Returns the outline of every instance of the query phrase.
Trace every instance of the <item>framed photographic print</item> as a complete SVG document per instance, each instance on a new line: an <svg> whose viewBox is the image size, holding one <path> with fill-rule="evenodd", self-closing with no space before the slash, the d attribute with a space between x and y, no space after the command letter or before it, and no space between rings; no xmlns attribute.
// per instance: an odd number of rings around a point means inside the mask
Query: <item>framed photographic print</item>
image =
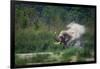
<svg viewBox="0 0 100 69"><path fill-rule="evenodd" d="M96 63L96 6L92 5L82 5L72 4L54 3L39 2L27 1L11 1L11 68L17 68L34 67L51 66L62 65L66 65L83 64Z"/></svg>

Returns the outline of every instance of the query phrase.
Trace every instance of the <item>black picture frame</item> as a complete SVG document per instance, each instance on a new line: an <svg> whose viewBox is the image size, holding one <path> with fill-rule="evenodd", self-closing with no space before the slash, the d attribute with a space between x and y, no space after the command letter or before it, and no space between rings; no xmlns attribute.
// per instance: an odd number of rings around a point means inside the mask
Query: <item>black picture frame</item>
<svg viewBox="0 0 100 69"><path fill-rule="evenodd" d="M11 1L11 14L10 12L11 16L11 26L10 24L11 28L10 27L11 32L10 34L12 35L10 35L11 39L10 41L11 47L11 52L10 50L11 54L11 60L10 58L11 62L10 64L11 66L9 67L14 68L22 68L35 67L41 67L50 66L54 66L67 65L75 65L79 64L77 65L82 64L87 64L96 63L97 59L96 61L96 12L95 14L94 18L95 16L95 24L94 25L95 29L94 27L95 31L94 29L95 33L94 31L94 36L95 50L94 48L95 53L94 57L94 61L82 62L73 62L63 63L59 63L47 64L33 65L22 65L16 66L15 63L15 4L18 3L24 3L28 4L26 3L30 4L34 4L32 3L36 4L47 5L60 6L66 6L66 5L70 6L81 7L79 6L86 7L91 7L95 8L95 13L96 11L96 5L83 5L79 4L81 5L77 4L70 4L58 3L54 3L42 2L28 1Z"/></svg>

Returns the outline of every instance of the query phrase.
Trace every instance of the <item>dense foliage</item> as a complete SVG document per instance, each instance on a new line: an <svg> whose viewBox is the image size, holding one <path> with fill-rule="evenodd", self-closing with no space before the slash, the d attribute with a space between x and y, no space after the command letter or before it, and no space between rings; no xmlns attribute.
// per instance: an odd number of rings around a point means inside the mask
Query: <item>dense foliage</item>
<svg viewBox="0 0 100 69"><path fill-rule="evenodd" d="M94 33L95 15L95 8L91 7L83 7L75 6L77 7L69 6L58 6L44 5L32 4L28 4L20 3L15 5L16 9L15 10L15 52L18 53L30 53L47 52L58 53L57 57L58 56L60 55L60 59L59 57L60 62L64 62L66 59L66 62L71 61L71 58L74 56L76 56L78 60L76 61L81 61L85 59L86 58L94 58ZM61 30L64 30L66 25L73 21L78 22L80 24L84 25L86 28L86 34L85 34L83 39L84 41L84 48L80 49L72 47L67 49L63 48L63 45L56 45L54 44L55 40L55 36L57 36ZM53 62L55 58L50 58L46 60L43 60L47 58L44 57L42 57L46 55L39 56L38 54L38 56L34 56L30 61L27 61L25 62L24 58L22 63L19 61L21 60L16 57L16 64L35 63L46 62ZM39 58L36 57L41 57L41 59ZM37 60L32 60L32 59L36 59ZM56 35L55 33L56 31ZM61 53L63 54L60 54Z"/></svg>

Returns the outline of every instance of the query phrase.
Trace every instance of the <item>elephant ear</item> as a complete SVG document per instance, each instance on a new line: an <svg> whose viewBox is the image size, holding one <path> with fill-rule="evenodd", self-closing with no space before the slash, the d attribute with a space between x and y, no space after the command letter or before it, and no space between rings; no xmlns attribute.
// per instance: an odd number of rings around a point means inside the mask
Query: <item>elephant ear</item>
<svg viewBox="0 0 100 69"><path fill-rule="evenodd" d="M67 36L71 36L70 37L74 35L75 33L75 32L71 30L72 31L68 31L67 34Z"/></svg>
<svg viewBox="0 0 100 69"><path fill-rule="evenodd" d="M73 35L75 33L72 31L68 33L71 33L69 34Z"/></svg>

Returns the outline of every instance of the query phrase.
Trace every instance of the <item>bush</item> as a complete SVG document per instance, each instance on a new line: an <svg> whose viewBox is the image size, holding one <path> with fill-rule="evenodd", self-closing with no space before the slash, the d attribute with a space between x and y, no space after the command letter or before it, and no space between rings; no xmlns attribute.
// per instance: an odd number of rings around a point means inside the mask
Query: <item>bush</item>
<svg viewBox="0 0 100 69"><path fill-rule="evenodd" d="M54 42L55 42L54 37L55 36L52 32L40 31L29 30L31 29L27 30L29 29L26 30L26 29L23 30L21 30L16 32L15 41L15 47L16 53L24 53L39 52L52 51L56 51L63 50L63 46L61 45L55 45Z"/></svg>

